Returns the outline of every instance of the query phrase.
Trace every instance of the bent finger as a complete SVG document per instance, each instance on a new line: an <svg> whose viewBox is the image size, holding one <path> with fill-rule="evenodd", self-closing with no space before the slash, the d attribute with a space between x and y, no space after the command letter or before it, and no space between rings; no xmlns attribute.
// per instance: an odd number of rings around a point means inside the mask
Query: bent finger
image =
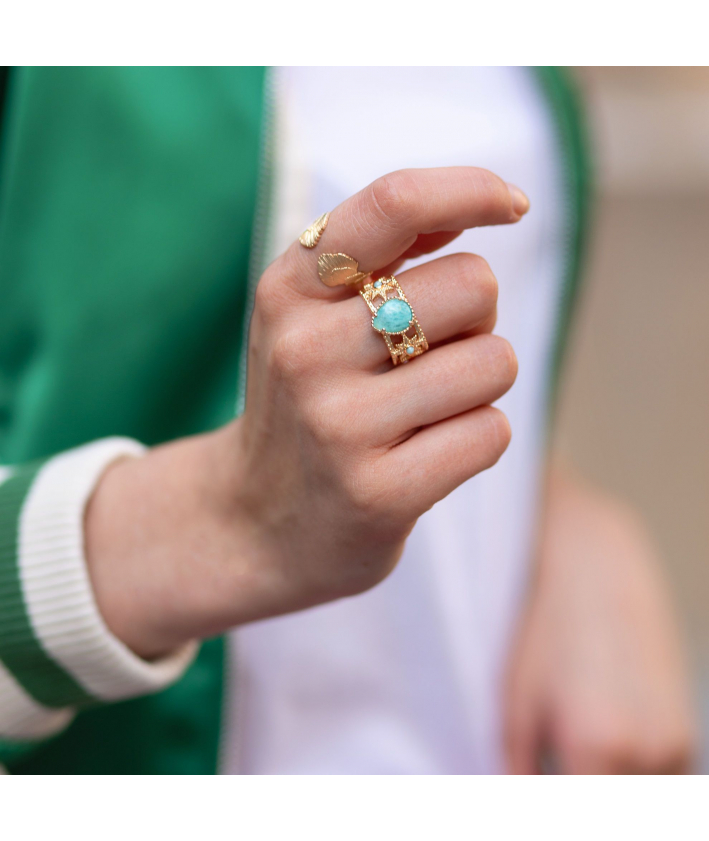
<svg viewBox="0 0 709 841"><path fill-rule="evenodd" d="M376 441L377 445L398 439L415 429L464 413L476 407L492 403L508 391L513 384L517 373L517 360L510 344L499 336L484 334L449 344L424 355L414 364L398 367L367 382L368 395L375 405L385 406L386 423L378 425L376 435L385 440Z"/></svg>
<svg viewBox="0 0 709 841"><path fill-rule="evenodd" d="M306 249L296 242L285 254L280 268L285 268L283 282L289 283L306 296L333 297L335 293L320 282L317 271L317 258L324 253L344 253L356 259L360 273L375 271L393 263L414 247L419 236L462 231L473 227L514 223L520 219L530 205L521 191L487 170L473 167L449 167L445 168L403 170L384 176L341 204L331 212L327 227L315 248Z"/></svg>
<svg viewBox="0 0 709 841"><path fill-rule="evenodd" d="M490 406L484 406L427 427L392 449L383 457L385 467L395 489L395 497L409 511L419 508L418 516L427 510L464 482L495 464L508 446L511 436L509 422L502 412Z"/></svg>

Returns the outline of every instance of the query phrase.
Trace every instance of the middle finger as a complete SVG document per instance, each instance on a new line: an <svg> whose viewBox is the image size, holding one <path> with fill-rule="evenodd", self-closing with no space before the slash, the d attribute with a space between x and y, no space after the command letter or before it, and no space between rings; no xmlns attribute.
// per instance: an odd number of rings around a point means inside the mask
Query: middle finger
<svg viewBox="0 0 709 841"><path fill-rule="evenodd" d="M462 253L442 257L401 273L397 278L408 299L430 346L436 345L472 331L489 331L493 327L497 297L497 282L485 260L475 255ZM344 357L340 364L361 370L375 370L387 362L391 364L388 350L383 338L371 325L371 313L359 294L340 302L324 302L320 304L319 321L325 332L349 338L339 346Z"/></svg>

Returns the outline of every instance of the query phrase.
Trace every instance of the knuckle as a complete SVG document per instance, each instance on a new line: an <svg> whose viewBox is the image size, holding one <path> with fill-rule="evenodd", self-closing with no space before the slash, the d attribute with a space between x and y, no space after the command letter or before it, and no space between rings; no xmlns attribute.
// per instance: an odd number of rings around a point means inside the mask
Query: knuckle
<svg viewBox="0 0 709 841"><path fill-rule="evenodd" d="M332 400L323 400L311 408L309 416L310 420L311 433L319 446L326 450L347 448L351 437L351 433L345 415L338 406L334 405ZM342 460L344 463L344 451L342 451ZM340 467L342 470L344 464L340 463Z"/></svg>
<svg viewBox="0 0 709 841"><path fill-rule="evenodd" d="M368 423L368 403L357 390L350 387L344 387L339 380L337 386L330 385L324 388L320 385L316 392L308 396L306 410L312 434L318 445L329 451L334 460L334 468L337 474L346 477L348 471L358 464L366 447L366 437L363 432Z"/></svg>
<svg viewBox="0 0 709 841"><path fill-rule="evenodd" d="M498 298L498 282L488 262L483 258L476 255L470 255L475 258L474 263L471 267L475 280L475 284L479 298L488 311L496 306Z"/></svg>
<svg viewBox="0 0 709 841"><path fill-rule="evenodd" d="M375 531L379 525L390 522L388 515L390 494L380 480L372 466L364 463L355 468L348 471L344 478L346 495L352 515L366 523L371 530Z"/></svg>
<svg viewBox="0 0 709 841"><path fill-rule="evenodd" d="M583 773L588 769L604 773L679 773L690 769L696 756L696 739L691 727L676 726L672 723L656 721L651 727L647 721L641 726L628 715L610 710L596 711L596 716L574 726L566 726L563 738L577 773Z"/></svg>
<svg viewBox="0 0 709 841"><path fill-rule="evenodd" d="M497 280L486 260L478 255L467 253L462 253L454 256L458 263L449 276L455 285L455 295L457 299L463 301L466 309L470 314L472 326L486 319L496 306L498 297L498 285Z"/></svg>
<svg viewBox="0 0 709 841"><path fill-rule="evenodd" d="M505 385L509 388L515 382L518 371L518 362L516 354L510 342L502 337L498 336L489 337L494 340L495 351L500 378Z"/></svg>
<svg viewBox="0 0 709 841"><path fill-rule="evenodd" d="M663 734L656 734L652 741L644 745L639 757L638 763L641 768L648 772L665 773L684 771L688 769L693 765L697 750L696 740L693 734L688 729L684 731L667 732Z"/></svg>
<svg viewBox="0 0 709 841"><path fill-rule="evenodd" d="M636 751L629 764L632 770L644 773L670 773L677 770L683 769L689 764L687 755L674 750L669 746L654 749L642 746Z"/></svg>
<svg viewBox="0 0 709 841"><path fill-rule="evenodd" d="M344 483L347 500L353 513L361 515L369 521L377 508L377 494L369 476L362 470L348 471L344 479Z"/></svg>
<svg viewBox="0 0 709 841"><path fill-rule="evenodd" d="M674 746L674 749L668 752L666 759L662 766L663 769L675 772L687 772L694 768L697 760L698 748L696 744L692 741L688 741Z"/></svg>
<svg viewBox="0 0 709 841"><path fill-rule="evenodd" d="M607 733L601 733L586 747L590 756L595 758L597 762L611 768L623 768L631 764L636 758L637 752L628 735L622 732L612 730Z"/></svg>
<svg viewBox="0 0 709 841"><path fill-rule="evenodd" d="M488 412L487 433L492 460L491 465L496 463L506 450L511 440L512 434L509 422L505 414L498 409L492 407L488 407L487 412Z"/></svg>
<svg viewBox="0 0 709 841"><path fill-rule="evenodd" d="M267 270L261 278L256 288L254 300L254 312L260 318L268 323L275 321L282 311L283 307L281 284L277 282L271 271Z"/></svg>
<svg viewBox="0 0 709 841"><path fill-rule="evenodd" d="M533 728L533 716L526 698L521 699L513 698L509 698L507 704L503 721L503 733L506 743L510 745L518 741L524 741Z"/></svg>
<svg viewBox="0 0 709 841"><path fill-rule="evenodd" d="M380 177L370 185L369 197L376 213L382 221L392 224L401 224L410 219L415 212L418 192L414 175L406 170L401 170Z"/></svg>
<svg viewBox="0 0 709 841"><path fill-rule="evenodd" d="M281 331L273 343L270 356L272 372L285 376L296 377L301 377L311 372L315 365L320 352L319 340L313 333L299 328L292 328Z"/></svg>
<svg viewBox="0 0 709 841"><path fill-rule="evenodd" d="M636 750L628 737L620 733L612 733L606 734L600 734L596 739L585 746L585 752L590 762L599 767L617 770L631 767L636 764L639 758Z"/></svg>
<svg viewBox="0 0 709 841"><path fill-rule="evenodd" d="M689 767L693 765L697 758L700 748L698 735L696 729L688 721L685 727L681 725L675 739L672 744L672 755L679 763Z"/></svg>
<svg viewBox="0 0 709 841"><path fill-rule="evenodd" d="M578 726L575 732L568 733L566 738L569 753L573 758L575 768L579 772L589 769L608 772L616 772L638 765L639 755L632 734L633 730L629 722L627 723L618 718L605 717L605 719L595 722L586 722L584 726Z"/></svg>

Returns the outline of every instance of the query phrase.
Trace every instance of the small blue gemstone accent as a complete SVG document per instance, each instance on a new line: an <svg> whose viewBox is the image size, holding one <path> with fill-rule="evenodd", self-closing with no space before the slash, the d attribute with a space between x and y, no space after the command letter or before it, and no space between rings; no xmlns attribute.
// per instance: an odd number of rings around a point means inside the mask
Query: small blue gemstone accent
<svg viewBox="0 0 709 841"><path fill-rule="evenodd" d="M413 312L409 304L404 300L397 298L391 298L383 303L379 308L373 320L373 325L375 329L381 332L389 334L399 334L405 332L411 324L413 320Z"/></svg>
<svg viewBox="0 0 709 841"><path fill-rule="evenodd" d="M382 284L381 280L375 280L373 284L374 288L380 288Z"/></svg>
<svg viewBox="0 0 709 841"><path fill-rule="evenodd" d="M406 353L410 355L411 355L414 353L415 349L414 347L410 346L406 348Z"/></svg>

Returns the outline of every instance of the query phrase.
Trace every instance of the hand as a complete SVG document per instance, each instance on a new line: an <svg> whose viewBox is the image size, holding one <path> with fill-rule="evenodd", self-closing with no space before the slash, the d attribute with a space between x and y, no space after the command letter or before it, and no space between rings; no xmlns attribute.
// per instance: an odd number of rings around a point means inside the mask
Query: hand
<svg viewBox="0 0 709 841"><path fill-rule="evenodd" d="M344 252L358 259L361 270L386 274L407 258L434 251L468 227L516 222L529 206L524 194L484 170L465 167L397 172L378 180L334 210L318 247L309 251L296 243L266 271L258 286L250 333L246 406L243 417L217 432L155 449L143 459L123 461L107 471L88 509L86 531L89 566L98 602L109 627L139 654L153 657L188 639L217 633L237 624L361 592L383 579L393 568L416 518L458 485L495 463L511 439L507 419L489 405L509 389L516 377L516 359L508 342L489 333L494 326L497 294L495 278L482 258L467 254L444 257L398 276L433 349L408 365L393 367L383 339L372 328L366 304L351 288L326 288L317 277L317 256L324 252Z"/></svg>
<svg viewBox="0 0 709 841"><path fill-rule="evenodd" d="M512 773L538 773L544 758L562 773L678 773L690 770L695 746L695 729L678 633L652 550L640 525L620 506L579 487L558 473L551 480L539 569L510 666L506 722L509 768Z"/></svg>

